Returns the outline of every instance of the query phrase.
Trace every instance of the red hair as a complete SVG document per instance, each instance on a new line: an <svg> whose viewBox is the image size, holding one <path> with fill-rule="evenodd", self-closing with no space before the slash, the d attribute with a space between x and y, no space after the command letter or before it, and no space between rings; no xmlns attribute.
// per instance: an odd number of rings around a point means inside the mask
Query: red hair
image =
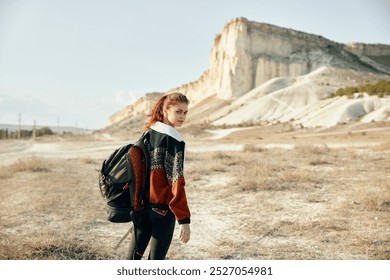
<svg viewBox="0 0 390 280"><path fill-rule="evenodd" d="M173 93L166 94L161 97L160 98L155 104L152 109L150 114L149 119L145 127L145 131L149 129L154 124L158 121L163 123L164 116L163 111L164 113L164 109L166 109L171 105L182 103L189 104L189 101L185 95L181 93L177 92L173 92Z"/></svg>

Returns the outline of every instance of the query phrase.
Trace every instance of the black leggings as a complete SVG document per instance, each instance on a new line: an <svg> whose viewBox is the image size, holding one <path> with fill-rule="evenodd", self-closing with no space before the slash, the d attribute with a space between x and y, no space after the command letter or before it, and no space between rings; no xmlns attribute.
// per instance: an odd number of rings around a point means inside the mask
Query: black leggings
<svg viewBox="0 0 390 280"><path fill-rule="evenodd" d="M148 258L150 260L164 260L171 243L175 226L175 216L169 209L165 216L153 211L148 204L143 212L143 213L140 225L136 229L137 238L135 238L134 231L134 226L131 238L130 247L126 259L132 259L134 260L141 259L150 240L150 250Z"/></svg>

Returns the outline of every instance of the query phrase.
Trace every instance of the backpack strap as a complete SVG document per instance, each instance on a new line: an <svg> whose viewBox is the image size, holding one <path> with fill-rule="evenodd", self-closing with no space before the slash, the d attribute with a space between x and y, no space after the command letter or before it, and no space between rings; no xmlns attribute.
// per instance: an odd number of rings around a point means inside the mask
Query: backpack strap
<svg viewBox="0 0 390 280"><path fill-rule="evenodd" d="M133 148L138 148L141 152L141 154L145 160L146 170L145 175L143 179L142 185L143 187L139 195L139 201L142 202L146 197L146 192L149 187L150 175L150 145L148 140L148 136L147 132L144 132L138 141L134 143ZM137 227L141 222L142 217L142 213L133 209L130 214L131 218L133 222L133 230L135 242L135 250L132 254L132 259L137 259L139 256L136 258L136 254L138 254L138 246ZM125 235L117 246L119 246L127 236L131 230L131 227Z"/></svg>

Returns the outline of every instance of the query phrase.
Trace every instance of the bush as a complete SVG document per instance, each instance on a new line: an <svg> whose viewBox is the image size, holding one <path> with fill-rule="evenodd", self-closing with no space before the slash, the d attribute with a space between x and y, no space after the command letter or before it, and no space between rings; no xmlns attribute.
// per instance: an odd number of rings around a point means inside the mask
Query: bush
<svg viewBox="0 0 390 280"><path fill-rule="evenodd" d="M383 97L387 94L390 94L390 81L382 80L374 84L369 84L359 85L358 87L354 86L350 87L340 88L336 91L336 95L339 96L347 96L351 97L354 93L364 93L364 92L370 95L376 95L379 97Z"/></svg>
<svg viewBox="0 0 390 280"><path fill-rule="evenodd" d="M42 127L44 128L36 129L36 135L37 137L45 135L52 135L54 134L52 130L48 127Z"/></svg>

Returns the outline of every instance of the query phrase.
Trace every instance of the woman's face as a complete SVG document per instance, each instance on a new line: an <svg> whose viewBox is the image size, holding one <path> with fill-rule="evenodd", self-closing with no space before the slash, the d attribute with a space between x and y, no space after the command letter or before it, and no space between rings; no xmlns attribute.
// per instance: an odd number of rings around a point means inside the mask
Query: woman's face
<svg viewBox="0 0 390 280"><path fill-rule="evenodd" d="M188 105L185 103L178 103L176 104L171 105L166 109L164 109L164 119L163 121L164 123L173 127L181 127L185 120L188 112Z"/></svg>

